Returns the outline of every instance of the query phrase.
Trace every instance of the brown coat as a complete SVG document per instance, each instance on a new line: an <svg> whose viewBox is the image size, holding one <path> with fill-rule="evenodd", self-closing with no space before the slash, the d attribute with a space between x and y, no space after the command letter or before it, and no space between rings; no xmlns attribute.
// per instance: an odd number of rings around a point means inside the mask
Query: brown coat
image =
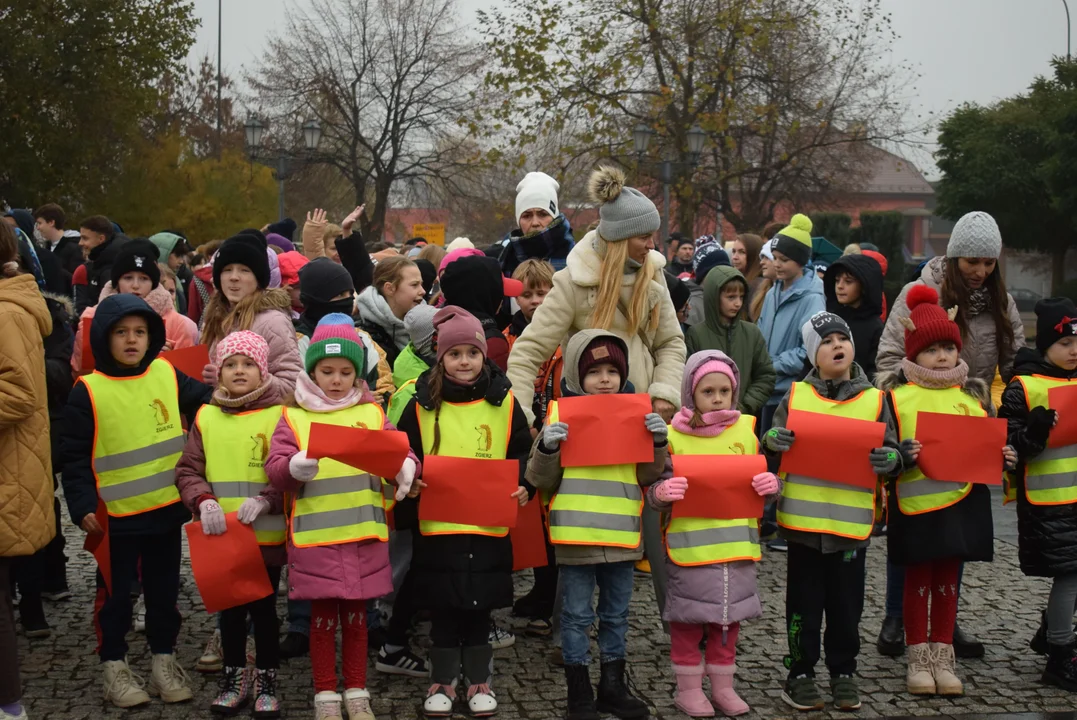
<svg viewBox="0 0 1077 720"><path fill-rule="evenodd" d="M44 547L55 535L55 522L53 506L53 475L51 463L44 349L43 339L52 332L51 315L32 275L24 274L13 278L0 280L0 557L29 555Z"/></svg>

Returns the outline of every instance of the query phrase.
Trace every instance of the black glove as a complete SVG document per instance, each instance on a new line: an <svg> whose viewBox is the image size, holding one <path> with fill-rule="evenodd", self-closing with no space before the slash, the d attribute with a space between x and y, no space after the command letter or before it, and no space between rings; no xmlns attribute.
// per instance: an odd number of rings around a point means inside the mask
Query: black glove
<svg viewBox="0 0 1077 720"><path fill-rule="evenodd" d="M1049 434L1055 422L1056 412L1048 409L1042 406L1037 406L1029 412L1026 423L1026 436L1028 440L1040 445L1046 445Z"/></svg>

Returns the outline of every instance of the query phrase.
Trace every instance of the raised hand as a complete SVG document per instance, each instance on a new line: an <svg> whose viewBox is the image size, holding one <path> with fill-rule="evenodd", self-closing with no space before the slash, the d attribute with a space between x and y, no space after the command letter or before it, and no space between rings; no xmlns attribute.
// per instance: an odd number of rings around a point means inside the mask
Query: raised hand
<svg viewBox="0 0 1077 720"><path fill-rule="evenodd" d="M342 228L343 236L347 237L351 234L354 223L357 222L365 208L365 204L356 207L342 222Z"/></svg>

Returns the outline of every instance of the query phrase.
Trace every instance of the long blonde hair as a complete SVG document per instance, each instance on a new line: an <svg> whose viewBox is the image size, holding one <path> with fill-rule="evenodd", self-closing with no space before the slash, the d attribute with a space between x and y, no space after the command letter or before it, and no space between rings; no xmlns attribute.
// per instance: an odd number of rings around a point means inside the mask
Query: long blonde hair
<svg viewBox="0 0 1077 720"><path fill-rule="evenodd" d="M766 295L773 286L774 280L770 278L763 278L762 278L753 295L749 305L749 317L752 322L758 321Z"/></svg>
<svg viewBox="0 0 1077 720"><path fill-rule="evenodd" d="M264 302L264 297L269 290L258 289L238 302L234 306L230 306L222 291L217 290L210 299L203 314L203 326L200 343L211 346L235 330L249 330L252 326L255 318Z"/></svg>
<svg viewBox="0 0 1077 720"><path fill-rule="evenodd" d="M628 258L628 240L612 243L602 240L595 230L596 238L605 243L606 253L600 264L600 279L596 302L590 320L590 327L605 330L612 330L621 296L621 288ZM655 278L655 268L647 258L637 273L628 308L627 325L627 333L630 337L638 332L645 320L651 283ZM647 319L647 329L653 331L659 326L659 305L655 302Z"/></svg>

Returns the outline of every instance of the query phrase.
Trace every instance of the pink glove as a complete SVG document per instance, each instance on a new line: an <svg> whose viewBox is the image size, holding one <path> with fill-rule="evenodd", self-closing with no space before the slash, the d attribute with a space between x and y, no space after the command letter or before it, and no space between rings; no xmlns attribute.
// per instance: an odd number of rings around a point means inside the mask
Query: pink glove
<svg viewBox="0 0 1077 720"><path fill-rule="evenodd" d="M682 500L688 487L688 480L684 477L672 477L658 484L655 489L655 496L659 501L667 503Z"/></svg>
<svg viewBox="0 0 1077 720"><path fill-rule="evenodd" d="M779 478L773 473L769 472L765 472L754 476L752 483L752 487L759 495L764 497L775 494L779 489Z"/></svg>
<svg viewBox="0 0 1077 720"><path fill-rule="evenodd" d="M217 367L211 363L205 366L202 373L202 379L203 383L211 387L216 387L218 383L218 376L219 372Z"/></svg>

